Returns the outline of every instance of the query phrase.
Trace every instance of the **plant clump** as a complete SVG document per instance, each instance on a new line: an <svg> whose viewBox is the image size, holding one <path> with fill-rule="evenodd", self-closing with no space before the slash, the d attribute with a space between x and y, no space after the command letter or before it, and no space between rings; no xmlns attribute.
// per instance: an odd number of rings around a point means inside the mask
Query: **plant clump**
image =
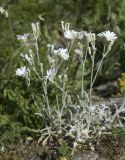
<svg viewBox="0 0 125 160"><path fill-rule="evenodd" d="M36 130L34 129L33 131L41 135L38 142L43 144L43 146L50 144L60 146L63 141L66 141L73 148L75 148L82 144L88 144L93 151L94 149L93 141L97 139L102 135L110 132L112 128L123 127L122 120L124 117L120 114L125 111L124 104L119 107L114 104L115 112L112 112L111 108L104 103L103 101L96 104L93 102L92 95L93 87L100 70L103 64L104 60L110 52L114 43L117 38L116 34L113 32L107 31L97 34L91 32L83 31L76 31L70 29L70 23L66 23L62 22L62 30L66 41L64 47L55 48L57 47L52 44L48 44L46 48L46 61L43 61L42 58L43 53L41 53L40 46L41 35L39 25L39 23L32 23L32 32L28 34L20 35L17 36L18 40L20 40L22 44L25 49L25 53L21 53L21 57L23 61L24 65L16 69L16 75L26 79L26 82L29 89L32 85L32 80L35 79L41 84L40 89L40 96L39 100L32 92L31 94L34 102L38 110L35 116L39 116L41 120L42 127ZM82 67L81 88L78 93L69 93L68 89L68 82L70 81L69 74L70 76L69 70L73 66L72 59L78 60ZM100 63L96 69L95 65L95 60L97 55L98 47L98 43L97 39L103 43L103 46ZM90 84L87 90L83 82L86 80L86 66L88 60L91 64L90 75ZM28 44L32 41L32 46ZM53 96L53 90L55 91Z"/></svg>

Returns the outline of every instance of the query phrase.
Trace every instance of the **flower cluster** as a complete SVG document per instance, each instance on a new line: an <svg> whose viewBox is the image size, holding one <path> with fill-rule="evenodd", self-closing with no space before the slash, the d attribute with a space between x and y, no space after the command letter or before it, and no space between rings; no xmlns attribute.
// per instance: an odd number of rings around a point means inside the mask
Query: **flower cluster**
<svg viewBox="0 0 125 160"><path fill-rule="evenodd" d="M70 30L70 23L63 24L65 23L62 21L62 28L64 32L64 36L67 40L68 39L72 40L78 38L78 39L82 39L86 37L88 40L90 42L95 40L95 34L90 32L90 33L85 32L87 31L83 31L79 32L74 30ZM113 41L117 39L117 38L116 34L113 32L108 31L104 31L104 32L98 34L98 36L104 38L109 42L115 42Z"/></svg>
<svg viewBox="0 0 125 160"><path fill-rule="evenodd" d="M17 68L16 73L17 76L25 77L29 83L30 81L30 77L29 73L33 72L33 76L34 75L41 81L42 87L42 95L40 105L36 103L38 108L42 106L41 113L37 113L42 119L47 127L41 130L37 131L41 133L41 138L38 140L45 142L44 139L47 141L54 136L58 137L62 136L62 138L71 137L73 141L75 148L78 143L85 143L91 139L97 138L114 127L122 127L121 117L123 118L120 114L125 111L124 105L119 108L116 106L114 114L107 105L103 102L94 104L92 98L92 93L93 85L97 77L104 60L104 59L112 48L112 43L118 38L114 32L107 31L97 34L91 32L70 30L70 24L62 22L62 28L64 33L64 37L69 40L67 41L68 45L63 48L57 48L53 45L47 44L48 52L46 55L48 63L45 70L44 65L40 57L40 52L38 44L38 38L40 38L40 32L39 23L32 23L32 32L30 35L34 40L33 42L34 44L30 49L28 45L30 39L29 34L19 35L17 37L28 50L26 54L21 54L21 56L24 61L26 65L20 68ZM69 91L67 91L67 83L68 79L67 70L69 71L68 65L67 61L70 61L70 57L73 55L74 60L79 60L82 69L81 84L80 93L74 93L74 87L73 90L73 94L69 95ZM95 60L97 47L96 42L97 44L96 38L99 37L106 40L103 51L102 52L102 56L98 66L96 66ZM90 62L90 89L86 91L85 87L84 87L86 68L89 60ZM51 86L57 87L54 103L49 96L48 91L50 86ZM93 145L90 143L91 149ZM51 120L50 124L47 122Z"/></svg>

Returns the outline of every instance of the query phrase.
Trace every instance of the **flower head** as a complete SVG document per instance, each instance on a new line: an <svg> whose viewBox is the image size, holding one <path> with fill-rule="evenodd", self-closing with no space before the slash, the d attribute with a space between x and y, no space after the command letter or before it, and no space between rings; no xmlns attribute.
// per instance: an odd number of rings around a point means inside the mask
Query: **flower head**
<svg viewBox="0 0 125 160"><path fill-rule="evenodd" d="M69 59L69 55L68 50L63 48L59 48L58 50L54 50L54 54L57 54L61 56L64 60L68 60Z"/></svg>
<svg viewBox="0 0 125 160"><path fill-rule="evenodd" d="M68 39L73 39L77 38L77 32L73 30L68 30L64 31L64 37Z"/></svg>
<svg viewBox="0 0 125 160"><path fill-rule="evenodd" d="M47 71L47 75L45 77L46 79L53 80L53 78L54 78L56 74L56 70L54 69L50 69Z"/></svg>
<svg viewBox="0 0 125 160"><path fill-rule="evenodd" d="M99 37L103 37L107 39L106 40L110 42L114 42L115 39L117 39L117 37L115 33L114 32L106 31L98 34Z"/></svg>
<svg viewBox="0 0 125 160"><path fill-rule="evenodd" d="M72 39L70 40L77 38L77 32L73 30L70 30L70 23L65 23L62 21L61 20L62 26L62 28L64 32L64 37L68 39Z"/></svg>
<svg viewBox="0 0 125 160"><path fill-rule="evenodd" d="M24 41L24 43L27 39L29 35L30 34L25 34L23 35L17 35L17 39L20 40Z"/></svg>
<svg viewBox="0 0 125 160"><path fill-rule="evenodd" d="M28 71L26 67L27 66L24 66L20 68L17 68L16 73L17 76L26 77Z"/></svg>

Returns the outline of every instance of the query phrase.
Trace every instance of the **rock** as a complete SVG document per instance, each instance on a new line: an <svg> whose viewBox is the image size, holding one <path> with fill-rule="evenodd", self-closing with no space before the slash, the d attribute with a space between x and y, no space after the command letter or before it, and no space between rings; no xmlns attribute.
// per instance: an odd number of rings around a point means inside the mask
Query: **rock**
<svg viewBox="0 0 125 160"><path fill-rule="evenodd" d="M91 151L78 151L75 153L74 154L72 158L72 160L108 160L106 159L102 157L103 158L99 157L98 153Z"/></svg>

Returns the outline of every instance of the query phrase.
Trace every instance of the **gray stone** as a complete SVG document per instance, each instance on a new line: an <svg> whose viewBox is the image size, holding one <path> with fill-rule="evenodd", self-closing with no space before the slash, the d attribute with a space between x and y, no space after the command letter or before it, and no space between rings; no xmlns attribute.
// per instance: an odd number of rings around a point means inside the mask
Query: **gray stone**
<svg viewBox="0 0 125 160"><path fill-rule="evenodd" d="M99 157L98 153L91 151L78 151L75 153L74 154L72 158L72 160L107 160L104 158Z"/></svg>

